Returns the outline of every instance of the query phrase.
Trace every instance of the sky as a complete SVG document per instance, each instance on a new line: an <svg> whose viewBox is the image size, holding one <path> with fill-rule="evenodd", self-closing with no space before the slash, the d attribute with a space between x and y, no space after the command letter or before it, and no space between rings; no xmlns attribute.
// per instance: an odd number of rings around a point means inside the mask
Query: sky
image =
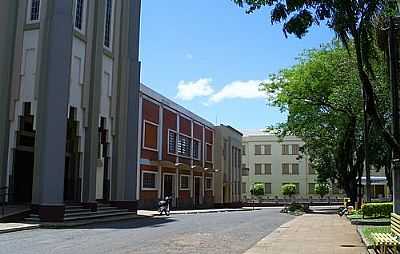
<svg viewBox="0 0 400 254"><path fill-rule="evenodd" d="M317 48L334 38L334 34L326 27L314 27L307 36L300 40L293 37L285 38L280 24L270 25L270 10L266 9L251 15L245 14L245 9L239 8L230 0L142 0L140 51L140 59L142 63L141 82L200 116L215 124L226 124L243 131L250 130L259 130L286 120L286 113L281 113L279 109L268 106L264 94L258 91L258 84L268 79L269 75L296 64L296 57L305 49Z"/></svg>

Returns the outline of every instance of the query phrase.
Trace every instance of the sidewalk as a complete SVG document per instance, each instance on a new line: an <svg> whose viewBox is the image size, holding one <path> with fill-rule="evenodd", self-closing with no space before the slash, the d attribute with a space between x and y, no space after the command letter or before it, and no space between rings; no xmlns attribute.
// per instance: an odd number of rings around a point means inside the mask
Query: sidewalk
<svg viewBox="0 0 400 254"><path fill-rule="evenodd" d="M300 216L285 224L263 239L244 254L278 254L283 253L288 254L292 253L301 254L322 254L351 254L368 253L359 236L356 231L356 227L344 218L340 218L337 214L308 214Z"/></svg>
<svg viewBox="0 0 400 254"><path fill-rule="evenodd" d="M174 210L170 212L171 215L190 214L204 214L209 213L228 212L246 211L250 211L254 209L252 208L228 208L224 209L209 209L189 210ZM159 211L145 210L138 210L138 215L149 216L155 216L159 215ZM260 208L256 208L253 210L260 210Z"/></svg>

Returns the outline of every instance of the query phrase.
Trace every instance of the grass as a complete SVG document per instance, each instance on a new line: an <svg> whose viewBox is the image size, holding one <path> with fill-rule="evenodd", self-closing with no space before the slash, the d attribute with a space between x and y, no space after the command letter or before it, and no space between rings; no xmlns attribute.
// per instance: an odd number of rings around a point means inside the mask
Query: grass
<svg viewBox="0 0 400 254"><path fill-rule="evenodd" d="M366 226L361 229L361 232L365 239L367 240L368 244L368 245L372 245L373 242L372 237L372 233L390 233L390 226Z"/></svg>

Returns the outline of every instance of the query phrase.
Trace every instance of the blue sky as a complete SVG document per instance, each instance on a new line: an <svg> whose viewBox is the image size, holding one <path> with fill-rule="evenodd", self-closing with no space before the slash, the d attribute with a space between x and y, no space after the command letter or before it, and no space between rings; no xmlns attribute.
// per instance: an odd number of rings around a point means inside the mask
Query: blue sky
<svg viewBox="0 0 400 254"><path fill-rule="evenodd" d="M160 0L143 0L142 7L140 59L142 62L142 82L167 97L173 100L197 114L214 123L228 124L240 130L259 129L285 120L286 116L274 108L268 107L263 96L256 89L259 81L266 80L271 73L275 73L281 69L293 65L297 56L305 49L314 48L333 39L333 33L324 27L314 29L302 40L293 37L285 38L280 24L272 26L269 19L269 11L265 9L252 15L245 14L245 10L234 5L231 0L176 0L172 1Z"/></svg>

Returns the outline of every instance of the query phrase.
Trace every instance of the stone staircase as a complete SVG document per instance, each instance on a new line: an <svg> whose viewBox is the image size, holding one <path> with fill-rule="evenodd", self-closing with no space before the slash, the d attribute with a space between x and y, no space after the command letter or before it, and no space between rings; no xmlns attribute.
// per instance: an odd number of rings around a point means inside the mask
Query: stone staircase
<svg viewBox="0 0 400 254"><path fill-rule="evenodd" d="M114 218L131 215L132 216L137 213L128 211L128 209L123 209L115 207L109 204L104 204L98 203L97 211L93 211L89 208L86 208L82 205L78 204L70 205L66 205L65 208L64 218L64 222L70 222L87 220L91 220L109 218ZM36 214L32 214L24 221L35 223L39 223L41 218Z"/></svg>

